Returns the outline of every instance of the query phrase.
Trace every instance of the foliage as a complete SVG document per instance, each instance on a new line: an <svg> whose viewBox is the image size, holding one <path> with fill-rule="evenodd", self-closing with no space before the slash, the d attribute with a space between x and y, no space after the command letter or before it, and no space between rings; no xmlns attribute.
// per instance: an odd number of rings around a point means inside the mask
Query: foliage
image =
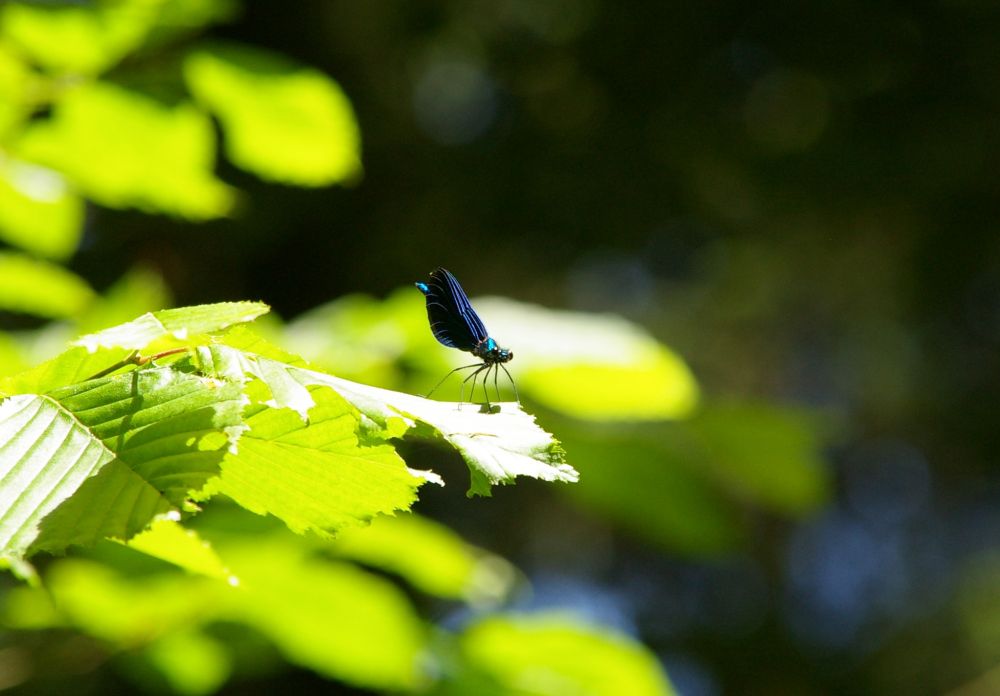
<svg viewBox="0 0 1000 696"><path fill-rule="evenodd" d="M248 331L224 333L230 325L251 320L267 309L255 303L231 303L157 312L79 339L77 346L34 369L0 382L0 458L5 484L0 501L0 542L3 555L20 558L34 549L61 552L71 544L91 544L104 537L128 539L159 517L192 509L191 499L204 500L220 492L256 513L274 515L299 532L311 530L327 535L385 512L409 508L422 481L434 475L411 472L385 441L413 429L426 436L433 434L458 447L473 471L476 492L489 493L488 484L509 482L516 474L575 481L576 473L562 462L562 450L523 413L484 414L358 385L302 367L299 360L271 347Z"/></svg>
<svg viewBox="0 0 1000 696"><path fill-rule="evenodd" d="M0 239L28 254L56 260L66 259L76 250L82 237L85 201L200 221L230 215L240 194L214 174L217 145L212 116L217 116L232 163L263 177L303 186L319 186L355 179L360 173L360 139L350 104L330 77L263 50L235 44L214 47L194 39L205 26L233 15L234 4L223 0L104 0L94 3L39 4L5 3L0 9ZM54 318L73 316L95 300L87 283L64 270L60 276L40 262L7 251L2 262L19 275L0 290L0 308ZM141 69L129 71L129 58L140 61L150 52L170 48L171 67L155 77ZM35 293L17 293L8 287L34 287Z"/></svg>

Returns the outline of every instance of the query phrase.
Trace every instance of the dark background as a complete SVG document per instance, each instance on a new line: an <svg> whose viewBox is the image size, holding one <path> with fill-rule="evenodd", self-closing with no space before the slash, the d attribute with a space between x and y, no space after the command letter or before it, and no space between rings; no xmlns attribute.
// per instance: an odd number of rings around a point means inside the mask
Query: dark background
<svg viewBox="0 0 1000 696"><path fill-rule="evenodd" d="M1000 528L998 354L1000 346L1000 120L1000 7L988 2L746 3L599 2L595 0L508 0L492 2L254 2L212 35L264 46L318 67L339 81L355 107L363 138L364 177L352 186L309 191L263 183L223 163L221 176L245 192L235 219L193 226L162 217L94 209L75 269L101 287L138 259L164 272L179 304L261 297L287 319L346 292L384 295L442 265L456 272L471 294L501 294L558 307L618 312L642 323L690 362L709 399L736 396L812 406L836 415L840 426L827 454L836 482L835 500L816 516L797 525L760 516L746 549L722 558L695 561L654 550L568 510L545 486L521 483L488 501L466 501L456 489L426 492L420 505L478 543L507 555L534 579L536 606L569 603L636 633L661 656L683 695L943 693L1000 664L1000 642L975 622L994 613ZM595 554L573 549L583 538L605 543L597 568L581 560L572 581L554 569Z"/></svg>

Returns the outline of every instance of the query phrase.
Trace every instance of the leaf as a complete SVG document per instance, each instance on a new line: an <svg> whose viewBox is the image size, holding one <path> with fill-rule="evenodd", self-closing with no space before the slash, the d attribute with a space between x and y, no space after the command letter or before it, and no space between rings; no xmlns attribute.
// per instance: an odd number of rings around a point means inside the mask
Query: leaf
<svg viewBox="0 0 1000 696"><path fill-rule="evenodd" d="M202 577L184 575L178 572L149 574L127 577L115 571L111 566L84 559L61 559L52 565L45 577L45 586L59 612L58 616L50 619L77 628L85 633L122 648L131 648L149 643L162 636L197 625L217 612L217 607L233 589L224 583ZM7 603L6 610L25 623L38 622L45 615L32 617L31 605L38 601L27 592L20 592Z"/></svg>
<svg viewBox="0 0 1000 696"><path fill-rule="evenodd" d="M36 78L12 48L0 42L0 138L5 142L8 134L28 117L31 111L31 92Z"/></svg>
<svg viewBox="0 0 1000 696"><path fill-rule="evenodd" d="M232 585L238 585L238 579L232 575L212 546L193 530L184 528L175 519L163 518L155 521L146 529L125 542L130 548L171 563L192 573L223 580Z"/></svg>
<svg viewBox="0 0 1000 696"><path fill-rule="evenodd" d="M11 245L48 258L65 259L76 250L82 232L84 208L83 201L70 189L62 176L53 170L10 159L0 158L0 237Z"/></svg>
<svg viewBox="0 0 1000 696"><path fill-rule="evenodd" d="M219 385L204 377L183 373L166 367L141 369L124 374L70 385L49 392L51 398L57 400L137 474L162 493L175 507L183 504L190 494L201 489L207 480L217 475L223 456L235 443L243 428L241 416L244 401L238 385L228 384Z"/></svg>
<svg viewBox="0 0 1000 696"><path fill-rule="evenodd" d="M243 45L229 44L192 52L185 61L184 72L190 90L206 108L217 115L224 128L226 154L234 164L267 179L305 186L323 186L356 176L360 171L360 134L350 103L337 84L323 73L290 63L287 58Z"/></svg>
<svg viewBox="0 0 1000 696"><path fill-rule="evenodd" d="M271 533L214 542L241 581L237 588L205 577L166 572L125 575L106 565L83 559L59 559L47 567L44 589L13 588L0 606L2 624L22 628L73 627L118 649L131 651L146 645L156 654L161 645L205 626L221 622L253 628L255 635L269 639L289 661L325 676L372 689L394 690L411 689L418 683L420 660L427 648L427 632L404 593L388 581L345 564L323 560L313 555L313 544L287 533ZM154 662L167 673L176 668Z"/></svg>
<svg viewBox="0 0 1000 696"><path fill-rule="evenodd" d="M48 318L61 318L70 317L83 310L94 298L94 292L80 277L58 266L49 263L10 253L0 252L0 309L31 314Z"/></svg>
<svg viewBox="0 0 1000 696"><path fill-rule="evenodd" d="M33 393L43 394L62 386L84 381L109 367L121 362L128 353L125 349L111 349L93 353L82 347L72 348L49 360L27 371L0 379L0 396L16 394Z"/></svg>
<svg viewBox="0 0 1000 696"><path fill-rule="evenodd" d="M123 360L131 351L145 349L152 344L163 341L174 347L204 340L204 334L222 331L236 324L251 321L270 310L266 304L255 302L228 302L164 310L148 313L132 321L81 337L74 341L76 346L26 372L0 379L0 395L22 393L46 393L59 387L84 381L117 364L124 366Z"/></svg>
<svg viewBox="0 0 1000 696"><path fill-rule="evenodd" d="M732 403L708 404L694 417L681 422L582 429L567 422L562 428L567 444L577 453L573 462L581 469L582 483L566 491L572 498L634 534L690 555L724 553L746 538L744 515L749 503L782 515L801 516L819 507L830 493L829 471L822 457L823 423L815 413L802 409Z"/></svg>
<svg viewBox="0 0 1000 696"><path fill-rule="evenodd" d="M507 595L516 577L516 570L501 558L472 547L450 528L413 513L393 517L381 516L366 527L347 530L332 541L332 549L340 556L398 574L420 590L437 596L479 603L498 600Z"/></svg>
<svg viewBox="0 0 1000 696"><path fill-rule="evenodd" d="M643 427L588 429L566 423L562 429L567 445L575 452L574 463L581 471L581 483L565 490L572 499L637 537L648 540L674 551L696 556L713 555L732 550L745 536L745 520L715 481L702 470L704 465L696 450L692 451L676 433L677 426L649 425Z"/></svg>
<svg viewBox="0 0 1000 696"><path fill-rule="evenodd" d="M503 346L514 350L515 360L510 366L519 385L541 403L574 417L597 421L678 419L690 416L698 401L698 386L692 374L681 358L636 325L620 317L554 310L498 298L483 298L474 303L493 336Z"/></svg>
<svg viewBox="0 0 1000 696"><path fill-rule="evenodd" d="M309 668L322 675L369 688L384 690L410 689L417 684L419 660L427 644L426 632L403 592L387 581L348 565L311 559L279 539L264 539L225 548L224 553L242 582L239 592L227 594L228 601L222 609L223 617L250 625L273 642L289 661Z"/></svg>
<svg viewBox="0 0 1000 696"><path fill-rule="evenodd" d="M121 2L114 5L105 2L102 7L41 7L19 3L11 3L1 9L0 20L1 35L29 56L32 61L54 72L96 74L111 66L140 44L155 17L156 2Z"/></svg>
<svg viewBox="0 0 1000 696"><path fill-rule="evenodd" d="M146 658L164 677L174 692L191 696L216 693L230 676L232 669L232 659L223 643L201 631L190 629L182 629L170 633L151 643L143 653Z"/></svg>
<svg viewBox="0 0 1000 696"><path fill-rule="evenodd" d="M471 667L481 672L493 682L493 689L462 690L461 682L452 693L515 694L527 696L621 696L671 696L675 693L655 656L639 643L603 627L599 629L565 616L543 614L530 616L498 616L478 622L466 630L460 639L462 654Z"/></svg>
<svg viewBox="0 0 1000 696"><path fill-rule="evenodd" d="M536 425L533 417L523 412L517 404L503 404L499 413L482 414L466 405L434 401L360 384L310 370L240 353L230 346L212 345L197 348L199 364L209 375L233 377L241 371L260 378L270 387L272 394L292 393L285 388L288 377L303 386L328 386L384 429L400 435L414 427L417 435L423 431L417 425L431 426L437 435L456 448L466 460L472 474L471 494L489 495L491 485L511 482L516 476L529 476L549 481L577 481L577 472L564 461L564 453L554 438ZM266 377L268 373L286 375L278 383ZM279 401L277 405L290 406L288 401ZM308 409L308 404L302 403L297 407Z"/></svg>
<svg viewBox="0 0 1000 696"><path fill-rule="evenodd" d="M221 331L236 324L249 322L270 311L265 303L244 301L218 303L162 310L145 314L137 319L99 332L81 337L73 343L93 352L100 348L118 348L142 350L158 339L169 337L183 340L203 334Z"/></svg>
<svg viewBox="0 0 1000 696"><path fill-rule="evenodd" d="M38 536L40 522L80 488L84 482L114 459L114 455L64 408L52 399L36 395L23 395L9 398L0 403L0 555L21 557Z"/></svg>
<svg viewBox="0 0 1000 696"><path fill-rule="evenodd" d="M363 413L383 427L391 429L402 424L421 435L420 424L431 426L433 436L442 438L457 449L470 468L471 476L470 495L489 495L492 485L511 483L517 476L527 476L548 481L576 482L580 475L565 461L565 454L558 442L535 423L534 417L524 412L517 403L496 404L502 411L495 413L481 413L475 405L435 401L360 384L330 376L323 376L323 382L331 386Z"/></svg>
<svg viewBox="0 0 1000 696"><path fill-rule="evenodd" d="M14 149L19 156L62 172L83 192L98 203L115 208L136 208L150 212L164 212L196 220L224 216L233 206L234 191L214 176L215 140L210 120L190 103L169 107L149 98L106 83L93 82L77 86L66 93L56 104L50 119L32 123L15 144Z"/></svg>
<svg viewBox="0 0 1000 696"><path fill-rule="evenodd" d="M411 473L392 447L385 445L369 447L360 445L357 435L359 424L356 412L345 402L327 389L312 389L310 395L315 404L310 411L308 423L290 409L256 407L249 409L245 421L248 428L240 440L238 452L228 454L222 464L221 475L209 484L202 497L223 493L245 508L262 515L271 514L285 522L291 530L301 533L312 531L326 535L371 519L376 515L409 508L416 498L416 490L424 481Z"/></svg>
<svg viewBox="0 0 1000 696"><path fill-rule="evenodd" d="M86 480L71 497L42 520L37 538L31 546L30 552L62 553L71 545L90 547L105 538L127 539L140 532L152 521L170 514L173 509L165 496L119 460L115 459L102 468L100 472Z"/></svg>
<svg viewBox="0 0 1000 696"><path fill-rule="evenodd" d="M69 544L91 544L105 536L126 539L145 528L153 519L182 504L209 479L217 475L222 458L240 434L243 399L238 385L215 385L208 379L165 368L152 368L53 389L47 396L25 394L11 397L0 405L0 443L0 500L4 511L0 528L0 553L19 557L29 549L62 552Z"/></svg>
<svg viewBox="0 0 1000 696"><path fill-rule="evenodd" d="M705 470L734 493L786 515L799 516L814 510L828 498L831 484L828 467L821 455L824 425L818 415L801 408L786 408L763 404L731 402L708 406L697 417L683 424L692 439L702 450Z"/></svg>

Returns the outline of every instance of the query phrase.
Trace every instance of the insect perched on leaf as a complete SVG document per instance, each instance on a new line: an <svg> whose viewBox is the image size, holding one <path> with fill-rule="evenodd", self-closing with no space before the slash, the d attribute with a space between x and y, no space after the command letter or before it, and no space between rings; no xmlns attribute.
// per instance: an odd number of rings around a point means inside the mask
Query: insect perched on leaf
<svg viewBox="0 0 1000 696"><path fill-rule="evenodd" d="M477 368L462 381L462 395L460 399L464 400L464 386L471 378L470 402L473 398L478 375L483 374L483 388L487 410L491 409L487 386L487 379L492 369L494 376L494 385L499 401L498 373L501 368L510 380L516 398L519 403L516 386L505 364L513 359L513 351L499 347L497 343L488 333L482 321L472 307L465 293L455 277L447 270L440 267L431 272L429 282L415 282L416 287L426 296L426 307L431 330L437 340L444 345L468 352L479 358L482 362L456 368L450 372L428 393L428 397L455 372L467 369Z"/></svg>

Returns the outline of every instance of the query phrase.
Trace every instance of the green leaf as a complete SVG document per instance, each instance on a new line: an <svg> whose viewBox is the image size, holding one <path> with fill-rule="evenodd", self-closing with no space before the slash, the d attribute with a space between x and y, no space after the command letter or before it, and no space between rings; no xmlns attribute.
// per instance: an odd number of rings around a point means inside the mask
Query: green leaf
<svg viewBox="0 0 1000 696"><path fill-rule="evenodd" d="M233 325L249 322L268 312L269 308L265 303L243 301L218 303L163 310L147 313L132 321L92 334L80 337L74 343L93 352L100 348L119 348L139 350L162 338L174 338L182 341L205 334L221 331Z"/></svg>
<svg viewBox="0 0 1000 696"><path fill-rule="evenodd" d="M378 514L409 508L416 498L416 490L424 481L411 473L392 447L385 445L369 447L359 444L357 433L359 426L358 415L348 404L327 389L312 389L309 394L314 403L307 423L290 409L251 407L245 419L248 429L239 442L238 451L225 456L220 477L210 483L202 496L224 493L242 506L258 514L271 514L283 521L295 532L314 531L324 535L369 520Z"/></svg>
<svg viewBox="0 0 1000 696"><path fill-rule="evenodd" d="M49 398L36 395L24 395L9 398L0 403L0 555L21 557L38 537L40 521L76 492L87 480L114 459L114 454L57 402Z"/></svg>
<svg viewBox="0 0 1000 696"><path fill-rule="evenodd" d="M210 379L165 368L149 368L59 388L48 394L59 402L136 473L162 493L175 505L181 506L192 492L200 491L207 480L217 475L223 456L235 443L243 428L241 414L244 402L238 385L213 383Z"/></svg>
<svg viewBox="0 0 1000 696"><path fill-rule="evenodd" d="M0 35L22 51L34 62L53 72L96 74L111 66L141 43L155 16L157 2L119 2L114 4L105 2L92 7L43 7L21 3L9 3L0 10Z"/></svg>
<svg viewBox="0 0 1000 696"><path fill-rule="evenodd" d="M471 476L470 495L489 495L492 485L511 483L519 475L549 481L576 482L579 476L575 469L565 462L565 454L558 442L535 423L535 419L514 403L495 404L501 411L494 413L481 413L478 405L436 401L364 385L333 377L322 376L322 382L328 384L364 414L386 429L413 428L414 434L440 438L457 449L470 468ZM422 426L431 426L429 434Z"/></svg>
<svg viewBox="0 0 1000 696"><path fill-rule="evenodd" d="M240 592L227 594L228 603L222 608L223 616L252 626L272 641L291 662L307 667L325 676L376 689L409 689L417 685L419 659L426 646L426 633L405 595L391 583L347 565L311 559L279 538L273 541L262 539L236 547L226 547L223 552L241 581Z"/></svg>
<svg viewBox="0 0 1000 696"><path fill-rule="evenodd" d="M476 299L475 305L494 336L502 338L501 344L514 350L516 357L510 368L522 389L543 404L577 418L602 421L675 419L689 417L698 401L698 386L690 370L680 358L635 324L614 315L598 315L554 310L497 298Z"/></svg>
<svg viewBox="0 0 1000 696"><path fill-rule="evenodd" d="M492 689L477 683L477 691L463 690L460 683L454 693L478 693L486 695L535 696L671 696L675 693L655 656L640 644L611 630L586 625L569 617L554 615L494 617L475 624L460 637L463 656L472 668L482 673L492 681Z"/></svg>
<svg viewBox="0 0 1000 696"><path fill-rule="evenodd" d="M785 408L762 404L724 403L708 407L695 418L683 424L702 451L705 470L735 494L786 515L799 516L814 510L828 498L831 483L828 468L821 455L824 427L823 420L815 413L799 408Z"/></svg>
<svg viewBox="0 0 1000 696"><path fill-rule="evenodd" d="M242 394L237 384L215 384L209 379L164 368L152 368L57 388L45 396L27 394L10 397L0 405L0 471L0 509L4 510L0 531L0 553L18 557L28 549L60 552L71 544L91 544L105 536L126 539L142 530L155 518L182 504L218 472L221 460L241 432Z"/></svg>
<svg viewBox="0 0 1000 696"><path fill-rule="evenodd" d="M94 298L94 292L80 277L61 267L45 262L14 254L0 252L0 309L30 314L50 318L61 318L70 317L82 311Z"/></svg>
<svg viewBox="0 0 1000 696"><path fill-rule="evenodd" d="M217 692L229 677L232 669L232 660L225 646L219 641L198 630L182 629L163 636L149 645L143 653L155 669L163 675L174 692L190 696L198 696Z"/></svg>
<svg viewBox="0 0 1000 696"><path fill-rule="evenodd" d="M309 407L299 392L289 387L289 380L304 386L328 386L388 432L398 436L413 428L415 434L440 437L457 449L469 465L472 476L471 494L489 495L491 485L511 482L516 476L529 476L549 481L577 481L577 472L565 462L564 453L554 438L536 425L533 417L522 411L518 404L502 404L500 413L481 413L470 404L439 402L368 386L302 368L286 365L234 350L232 346L212 345L197 348L198 363L208 374L232 379L241 374L257 376L270 388L278 406L296 406L300 413ZM281 374L280 381L267 376ZM417 425L430 426L431 432Z"/></svg>
<svg viewBox="0 0 1000 696"><path fill-rule="evenodd" d="M0 42L0 137L5 143L7 134L26 119L31 111L32 90L35 80L31 72L16 53L8 46Z"/></svg>
<svg viewBox="0 0 1000 696"><path fill-rule="evenodd" d="M127 539L144 529L152 521L173 513L169 500L120 460L115 459L102 468L100 472L86 480L71 497L42 520L37 538L31 547L30 552L46 551L52 553L63 553L70 545L91 546L105 538Z"/></svg>
<svg viewBox="0 0 1000 696"><path fill-rule="evenodd" d="M50 564L45 577L45 590L17 588L5 595L0 618L6 626L25 628L72 626L121 650L147 646L156 654L162 641L169 642L202 626L220 622L248 626L272 642L289 661L328 677L374 689L411 689L418 683L421 654L427 649L427 632L403 592L385 580L342 563L326 561L313 555L312 545L285 532L240 539L219 540L215 543L241 581L237 587L206 578L173 572L124 575L106 565L79 559L62 559ZM154 664L172 679L173 666L154 660ZM206 665L206 677L217 675L218 663ZM195 673L185 677L199 683Z"/></svg>
<svg viewBox="0 0 1000 696"><path fill-rule="evenodd" d="M337 84L323 73L290 63L287 58L246 46L231 44L191 53L185 63L185 76L191 91L204 106L218 116L224 128L226 154L233 163L264 178L297 185L322 186L354 177L360 172L360 134L350 103Z"/></svg>
<svg viewBox="0 0 1000 696"><path fill-rule="evenodd" d="M227 213L233 205L234 192L214 176L215 139L211 123L204 114L190 104L182 104L171 108L149 98L109 84L95 82L83 84L68 91L56 104L50 119L32 124L13 147L20 157L54 168L65 174L88 197L106 206L168 213L196 220L218 217Z"/></svg>
<svg viewBox="0 0 1000 696"><path fill-rule="evenodd" d="M130 548L171 563L192 573L223 580L232 585L238 584L238 580L227 568L212 546L194 531L183 527L175 519L163 518L154 521L149 527L126 542Z"/></svg>
<svg viewBox="0 0 1000 696"><path fill-rule="evenodd" d="M63 177L55 171L34 165L0 157L0 237L12 246L19 247L40 256L64 260L76 250L82 231L84 203L67 185Z"/></svg>
<svg viewBox="0 0 1000 696"><path fill-rule="evenodd" d="M673 551L696 556L713 555L731 550L745 537L745 520L722 490L703 470L703 460L678 437L677 426L661 424L620 428L588 429L566 423L562 430L567 444L575 454L574 463L581 473L581 483L565 490L578 504L595 511L619 527L640 538L649 540Z"/></svg>
<svg viewBox="0 0 1000 696"><path fill-rule="evenodd" d="M72 348L49 360L27 371L0 379L0 396L6 395L32 393L43 394L65 385L84 381L109 367L121 362L129 352L124 349L111 349L93 353L82 347Z"/></svg>
<svg viewBox="0 0 1000 696"><path fill-rule="evenodd" d="M41 624L44 619L76 627L86 633L120 647L132 647L146 644L162 636L197 625L213 614L232 588L215 580L178 573L158 573L128 578L118 573L110 566L84 559L62 559L52 565L45 577L45 586L58 610L58 615L46 617L44 606L39 606L39 600L28 591L20 591L6 603L4 620L20 619L21 624Z"/></svg>
<svg viewBox="0 0 1000 696"><path fill-rule="evenodd" d="M169 348L205 340L204 334L222 331L237 324L251 321L269 311L268 305L256 302L228 302L164 310L148 313L132 321L78 338L74 347L26 372L0 379L0 395L23 393L46 393L59 387L84 381L117 364L125 365L123 360L131 351L144 349L159 342L166 342Z"/></svg>
<svg viewBox="0 0 1000 696"><path fill-rule="evenodd" d="M332 548L340 556L398 574L420 590L434 595L477 603L496 601L507 595L516 577L516 571L503 559L471 546L452 530L427 518L412 514L379 517L366 527L347 530L332 541Z"/></svg>

